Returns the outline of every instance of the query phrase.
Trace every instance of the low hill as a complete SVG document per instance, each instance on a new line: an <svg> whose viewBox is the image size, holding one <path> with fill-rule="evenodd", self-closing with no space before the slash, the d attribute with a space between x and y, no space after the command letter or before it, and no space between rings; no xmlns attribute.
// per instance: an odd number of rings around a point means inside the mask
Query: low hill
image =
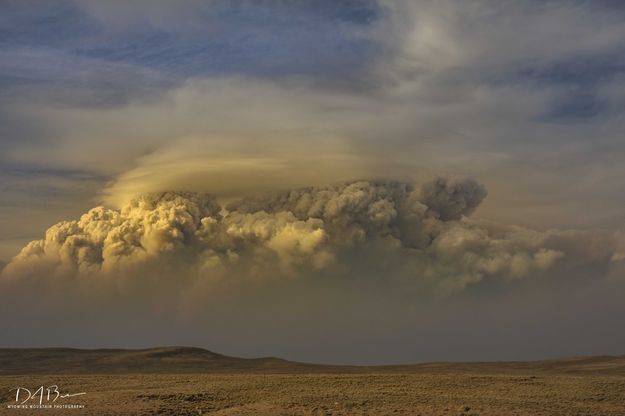
<svg viewBox="0 0 625 416"><path fill-rule="evenodd" d="M187 347L161 347L135 350L119 349L28 348L0 348L0 375L47 374L111 374L134 373L329 373L455 373L514 374L545 373L625 375L625 357L604 356L588 357L577 357L542 361L429 363L385 366L345 366L323 365L294 362L272 357L248 359L223 355L199 348Z"/></svg>
<svg viewBox="0 0 625 416"><path fill-rule="evenodd" d="M201 348L183 347L161 347L135 350L117 349L83 349L61 348L0 348L0 375L9 374L40 374L44 373L87 374L116 373L176 373L199 372L245 372L254 371L279 372L303 370L309 365L291 362L271 357L246 359L222 355Z"/></svg>

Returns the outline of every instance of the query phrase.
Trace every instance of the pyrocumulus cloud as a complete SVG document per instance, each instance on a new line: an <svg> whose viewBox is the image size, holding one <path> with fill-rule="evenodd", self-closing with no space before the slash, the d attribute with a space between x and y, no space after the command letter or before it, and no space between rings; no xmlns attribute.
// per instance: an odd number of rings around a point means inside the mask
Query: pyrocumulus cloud
<svg viewBox="0 0 625 416"><path fill-rule="evenodd" d="M487 195L485 188L474 180L441 177L419 185L388 181L357 181L333 186L305 188L240 199L223 207L209 194L177 192L148 194L136 198L120 210L95 207L75 221L63 221L49 228L44 238L30 243L3 269L3 280L48 278L108 281L133 280L151 268L171 270L173 284L180 287L200 283L203 287L221 281L235 282L243 277L257 281L315 277L321 274L343 275L379 272L375 279L397 282L441 293L457 291L488 278L513 279L543 273L559 263L609 261L619 258L616 235L566 231L541 232L523 228L485 223L467 218ZM592 250L586 253L578 248L589 239L593 239Z"/></svg>

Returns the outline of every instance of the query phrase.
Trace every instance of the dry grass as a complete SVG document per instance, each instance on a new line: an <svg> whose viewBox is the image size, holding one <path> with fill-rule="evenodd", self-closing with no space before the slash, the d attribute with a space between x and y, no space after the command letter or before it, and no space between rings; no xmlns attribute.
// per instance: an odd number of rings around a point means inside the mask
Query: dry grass
<svg viewBox="0 0 625 416"><path fill-rule="evenodd" d="M87 392L87 395L59 400L64 403L77 403L86 405L84 409L62 410L46 409L38 410L36 414L127 415L207 415L392 415L620 415L625 414L625 378L621 376L519 375L464 374L202 374L171 375L161 374L33 376L0 376L0 390L6 393L3 398L3 411L9 414L33 414L31 410L7 409L5 404L14 403L14 396L7 391L16 386L34 387L41 385L58 384L63 392Z"/></svg>
<svg viewBox="0 0 625 416"><path fill-rule="evenodd" d="M139 351L113 350L0 350L0 414L27 415L154 415L486 415L500 416L511 415L625 415L625 359L621 357L594 357L535 362L483 363L447 363L384 367L348 367L314 366L273 359L244 360L218 355L204 350L183 348L161 348ZM40 386L58 385L62 393L87 392L84 396L60 399L56 403L85 405L83 409L10 409L6 406L15 403L13 388L20 386L33 390Z"/></svg>

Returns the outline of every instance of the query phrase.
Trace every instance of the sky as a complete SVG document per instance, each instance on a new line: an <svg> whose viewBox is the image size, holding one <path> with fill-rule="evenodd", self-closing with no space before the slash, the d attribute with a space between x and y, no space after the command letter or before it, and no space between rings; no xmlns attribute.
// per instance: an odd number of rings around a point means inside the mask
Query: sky
<svg viewBox="0 0 625 416"><path fill-rule="evenodd" d="M273 355L307 361L345 363L389 363L433 360L528 359L584 354L622 354L624 308L616 294L623 293L625 149L625 7L613 0L474 0L314 0L183 0L179 1L5 0L0 2L0 296L8 313L18 311L24 322L2 318L3 345L20 346L134 347L189 344L243 356ZM61 317L73 325L60 329L50 324Z"/></svg>

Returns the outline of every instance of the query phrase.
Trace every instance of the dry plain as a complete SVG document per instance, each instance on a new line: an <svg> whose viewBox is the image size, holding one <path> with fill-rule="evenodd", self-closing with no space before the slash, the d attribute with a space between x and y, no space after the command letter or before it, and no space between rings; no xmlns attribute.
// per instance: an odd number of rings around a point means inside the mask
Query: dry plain
<svg viewBox="0 0 625 416"><path fill-rule="evenodd" d="M0 390L2 394L2 414L31 415L273 415L625 415L625 357L587 357L535 362L443 363L372 367L324 366L295 363L273 358L264 358L249 360L223 356L202 349L177 347L139 350L0 349ZM25 402L26 406L40 404L35 389L44 385L42 405L77 405L79 408L8 408L15 403L15 387L26 387L36 396ZM44 389L56 385L61 394L87 393L49 402ZM28 396L24 389L20 401Z"/></svg>

